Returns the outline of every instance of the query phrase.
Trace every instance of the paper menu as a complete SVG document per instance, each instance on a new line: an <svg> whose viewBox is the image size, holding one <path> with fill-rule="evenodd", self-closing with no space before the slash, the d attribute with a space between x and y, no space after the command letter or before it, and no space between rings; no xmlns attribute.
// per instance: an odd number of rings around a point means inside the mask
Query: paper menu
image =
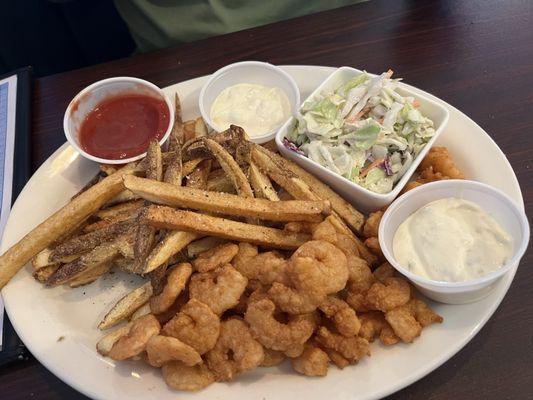
<svg viewBox="0 0 533 400"><path fill-rule="evenodd" d="M15 134L16 105L17 85L17 75L13 75L0 81L0 234L2 234L9 215L12 198L13 169ZM3 321L4 309L2 300L0 296L0 350L1 350L3 334Z"/></svg>

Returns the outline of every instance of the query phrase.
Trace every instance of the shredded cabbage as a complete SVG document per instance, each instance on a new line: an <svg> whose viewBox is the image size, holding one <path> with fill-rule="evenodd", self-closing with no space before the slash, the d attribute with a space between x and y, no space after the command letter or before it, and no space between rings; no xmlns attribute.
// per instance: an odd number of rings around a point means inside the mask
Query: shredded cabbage
<svg viewBox="0 0 533 400"><path fill-rule="evenodd" d="M391 191L394 185L405 173L415 158L435 133L433 121L423 115L418 108L417 103L413 97L404 97L397 92L399 79L393 79L391 70L373 78L365 72L351 79L330 93L323 93L315 99L304 104L292 130L286 137L288 145L294 151L302 152L309 158L336 173L376 193L386 193Z"/></svg>

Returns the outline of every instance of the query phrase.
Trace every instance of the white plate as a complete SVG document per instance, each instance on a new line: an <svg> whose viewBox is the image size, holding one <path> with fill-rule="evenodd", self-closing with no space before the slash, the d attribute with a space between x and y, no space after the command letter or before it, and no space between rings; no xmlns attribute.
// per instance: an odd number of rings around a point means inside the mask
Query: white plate
<svg viewBox="0 0 533 400"><path fill-rule="evenodd" d="M375 399L392 393L418 380L445 362L465 345L481 328L494 312L507 291L515 273L516 267L501 280L489 296L477 303L457 306L435 304L434 308L444 317L444 324L428 327L412 345L397 345L387 349L376 343L371 346L372 356L341 371L331 366L327 378L307 378L291 372L290 365L285 364L279 368L258 369L241 377L234 382L214 384L202 392L191 394L167 390L158 370L145 366L140 362L114 362L98 355L95 350L95 343L102 335L95 327L110 305L136 284L135 279L118 273L77 289L58 288L48 289L33 280L28 265L2 291L7 311L16 330L35 357L57 376L76 389L90 397L101 399L237 399L290 399L296 392L299 397L309 399ZM1 247L2 252L62 205L95 174L97 166L77 155L66 143L42 165L28 183L14 205L6 228ZM515 175L505 156L487 134L467 116L433 96L429 96L449 108L450 120L438 143L447 146L468 177L494 186L504 191L523 207L521 192ZM309 66L289 66L283 68L296 79L304 99L332 72L333 68ZM181 96L185 120L198 114L197 104L200 88L209 77L202 77L171 86L165 90L169 93L177 90Z"/></svg>

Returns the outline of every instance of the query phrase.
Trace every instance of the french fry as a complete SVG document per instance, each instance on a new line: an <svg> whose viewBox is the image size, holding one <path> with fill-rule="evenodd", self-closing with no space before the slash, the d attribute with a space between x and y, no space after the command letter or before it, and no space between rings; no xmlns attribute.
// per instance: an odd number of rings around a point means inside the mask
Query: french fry
<svg viewBox="0 0 533 400"><path fill-rule="evenodd" d="M98 264L76 275L67 282L70 287L73 288L88 284L93 282L106 273L111 269L113 265L113 261L108 261L110 262Z"/></svg>
<svg viewBox="0 0 533 400"><path fill-rule="evenodd" d="M147 223L157 228L164 229L179 229L210 236L215 236L232 240L248 242L266 247L293 250L297 248L310 239L310 235L306 234L289 232L278 229L244 223L197 213L189 211L177 210L167 207L154 205L149 207L143 219Z"/></svg>
<svg viewBox="0 0 533 400"><path fill-rule="evenodd" d="M231 155L222 146L212 139L204 138L205 145L213 155L223 169L230 178L239 196L244 197L253 198L254 195L250 185L245 175Z"/></svg>
<svg viewBox="0 0 533 400"><path fill-rule="evenodd" d="M72 199L79 196L79 195L87 190L99 182L107 175L100 171L90 180L90 181L71 198Z"/></svg>
<svg viewBox="0 0 533 400"><path fill-rule="evenodd" d="M177 91L174 97L175 110L174 111L174 122L173 127L171 133L169 137L169 145L168 152L177 152L181 153L181 147L184 142L184 126L182 117L182 113L181 102L179 98Z"/></svg>
<svg viewBox="0 0 533 400"><path fill-rule="evenodd" d="M130 321L133 321L141 317L141 316L149 314L151 312L149 303L148 302L144 304L133 313L130 317Z"/></svg>
<svg viewBox="0 0 533 400"><path fill-rule="evenodd" d="M262 198L267 199L271 201L278 201L280 200L276 191L273 187L271 182L269 178L259 170L259 168L253 163L251 163L249 169L249 176L252 187L257 198Z"/></svg>
<svg viewBox="0 0 533 400"><path fill-rule="evenodd" d="M224 169L217 169L216 171L211 171L208 177L207 186L207 190L210 191L224 192L234 194L236 193L232 183L225 173Z"/></svg>
<svg viewBox="0 0 533 400"><path fill-rule="evenodd" d="M246 135L243 129L239 126L231 125L230 128L223 132L211 135L209 135L209 139L213 140L219 144L228 152L233 156L239 144L244 142L246 139ZM186 160L197 158L213 158L211 151L205 146L205 142L201 138L191 140L185 143L183 148L184 150L184 156Z"/></svg>
<svg viewBox="0 0 533 400"><path fill-rule="evenodd" d="M120 253L114 244L114 242L109 242L96 247L73 262L65 264L60 267L47 279L46 284L48 286L54 286L66 283L68 281L84 271L95 268L97 268L102 265L106 265L111 264Z"/></svg>
<svg viewBox="0 0 533 400"><path fill-rule="evenodd" d="M216 237L206 237L192 242L186 247L187 252L187 256L191 259L196 257L199 254L219 245L227 242L227 240L222 238Z"/></svg>
<svg viewBox="0 0 533 400"><path fill-rule="evenodd" d="M134 195L131 191L127 190L124 190L120 192L115 196L105 203L105 206L108 207L127 202L129 202L140 199L139 198L139 197Z"/></svg>
<svg viewBox="0 0 533 400"><path fill-rule="evenodd" d="M67 232L73 230L84 220L112 198L116 196L123 188L122 176L138 172L138 167L134 164L129 164L114 174L107 177L78 196L31 231L3 254L0 258L0 289L36 254L50 245Z"/></svg>
<svg viewBox="0 0 533 400"><path fill-rule="evenodd" d="M211 168L212 160L203 160L194 170L194 171L187 176L186 181L186 186L189 187L199 189L207 189L207 184L209 173Z"/></svg>
<svg viewBox="0 0 533 400"><path fill-rule="evenodd" d="M174 230L167 233L167 234L156 246L149 256L147 260L146 266L143 272L148 273L154 270L165 263L175 254L183 249L191 242L201 237L201 235L194 233Z"/></svg>
<svg viewBox="0 0 533 400"><path fill-rule="evenodd" d="M45 283L48 278L59 268L61 264L57 263L58 264L51 264L35 270L32 275L38 281L42 283Z"/></svg>
<svg viewBox="0 0 533 400"><path fill-rule="evenodd" d="M99 324L98 327L100 330L104 330L116 325L117 324L128 318L137 310L142 306L147 303L153 292L151 283L148 282L133 290L121 298L111 309L105 316Z"/></svg>
<svg viewBox="0 0 533 400"><path fill-rule="evenodd" d="M202 117L198 117L195 121L194 127L195 135L196 138L207 136L208 132L207 133L207 128L204 121Z"/></svg>
<svg viewBox="0 0 533 400"><path fill-rule="evenodd" d="M189 120L185 122L184 123L184 128L183 126L184 132L184 140L185 142L194 138L195 136L195 120Z"/></svg>
<svg viewBox="0 0 533 400"><path fill-rule="evenodd" d="M177 187L165 183L150 181L142 178L132 177L127 177L124 182L127 187L150 202L177 207L190 208L213 213L262 219L267 220L288 222L293 221L302 221L319 222L323 219L323 215L328 215L330 210L328 201L301 201L297 200L278 202L273 202L265 199L245 198L226 193L205 191L186 187Z"/></svg>
<svg viewBox="0 0 533 400"><path fill-rule="evenodd" d="M113 346L120 338L128 333L132 325L132 322L131 322L119 328L105 336L97 342L96 348L98 352L102 355L107 356L111 350Z"/></svg>
<svg viewBox="0 0 533 400"><path fill-rule="evenodd" d="M155 245L156 235L156 228L141 223L138 223L136 231L135 241L133 249L134 251L134 262L132 266L132 271L135 273L142 273L145 267L145 263L147 258ZM150 142L146 158L147 162L146 176L147 180L160 181L163 177L163 170L161 149L158 142L155 139ZM149 206L149 203L145 201L145 206Z"/></svg>
<svg viewBox="0 0 533 400"><path fill-rule="evenodd" d="M276 161L281 167L290 171L303 180L318 197L323 199L327 199L331 202L332 208L354 231L359 232L365 220L364 215L356 209L328 186L307 171L291 161L284 158L278 154L272 152L261 146L253 146L259 151Z"/></svg>
<svg viewBox="0 0 533 400"><path fill-rule="evenodd" d="M76 256L91 250L104 242L110 241L118 236L125 234L133 228L134 222L133 220L127 220L109 225L101 229L97 230L78 236L72 238L60 244L54 248L49 256L49 260L52 262L58 262L68 257Z"/></svg>
<svg viewBox="0 0 533 400"><path fill-rule="evenodd" d="M111 207L105 208L95 213L94 216L100 219L113 221L117 222L116 218L125 214L126 215L131 216L133 211L138 210L143 206L144 202L141 200L137 200L129 202L122 203Z"/></svg>

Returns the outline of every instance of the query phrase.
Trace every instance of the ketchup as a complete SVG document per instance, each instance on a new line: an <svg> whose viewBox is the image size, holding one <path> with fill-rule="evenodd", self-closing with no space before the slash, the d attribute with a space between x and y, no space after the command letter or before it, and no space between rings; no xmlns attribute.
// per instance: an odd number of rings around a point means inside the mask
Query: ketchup
<svg viewBox="0 0 533 400"><path fill-rule="evenodd" d="M86 117L81 125L79 133L79 140L82 149L93 156L109 159L123 159L136 156L146 151L150 140L155 137L158 141L164 136L169 124L169 114L168 107L165 101L148 95L138 94L126 94L109 98L98 104Z"/></svg>

